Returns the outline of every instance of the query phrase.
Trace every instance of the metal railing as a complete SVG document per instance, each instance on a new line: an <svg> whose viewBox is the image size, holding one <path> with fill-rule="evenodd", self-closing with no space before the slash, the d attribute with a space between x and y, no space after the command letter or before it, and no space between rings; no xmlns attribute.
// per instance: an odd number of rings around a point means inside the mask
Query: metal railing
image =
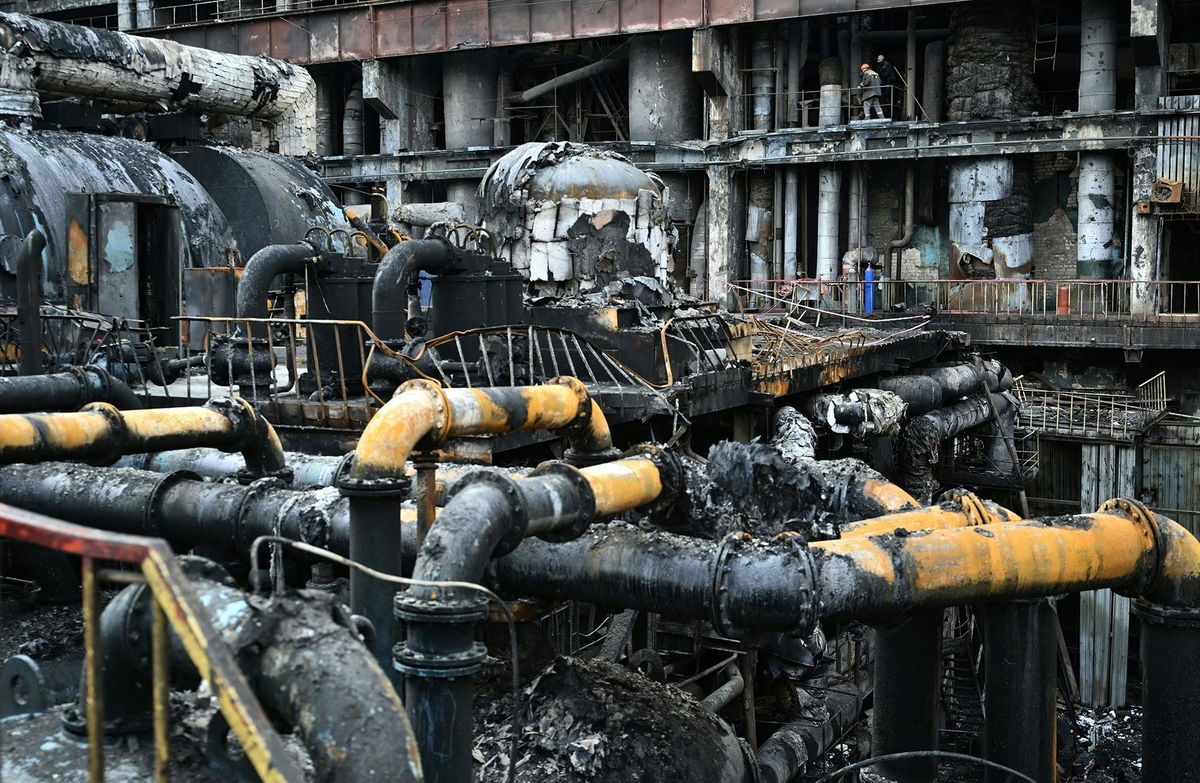
<svg viewBox="0 0 1200 783"><path fill-rule="evenodd" d="M868 119L863 116L862 91L859 87L838 88L838 119L835 124L842 125L848 122ZM821 90L806 90L795 94L800 128L815 128L820 126L820 102ZM904 100L904 89L898 86L881 86L880 104L886 119L898 121L903 120ZM746 104L746 117L753 116L753 102L764 97L751 93L747 93L742 96ZM776 96L772 93L765 98L773 102ZM784 96L785 101L793 99L791 94Z"/></svg>
<svg viewBox="0 0 1200 783"><path fill-rule="evenodd" d="M370 0L195 0L188 2L154 4L152 27L171 27L206 22L272 16L290 12L305 12L313 9L365 4ZM150 27L140 27L136 29L153 29Z"/></svg>
<svg viewBox="0 0 1200 783"><path fill-rule="evenodd" d="M1028 384L1023 376L1014 379L1013 392L1020 402L1017 426L1024 430L1044 432L1069 436L1113 440L1129 440L1142 432L1166 413L1166 379L1164 370L1140 384L1133 391L1090 389L1048 389Z"/></svg>
<svg viewBox="0 0 1200 783"><path fill-rule="evenodd" d="M988 321L1006 320L1028 322L1143 322L1200 324L1200 281L1062 280L1016 279L958 280L954 279L861 281L775 280L736 281L731 287L741 311L791 312L794 317L810 319L821 313L860 316L878 320L909 311L936 312L939 316L951 318L986 317Z"/></svg>
<svg viewBox="0 0 1200 783"><path fill-rule="evenodd" d="M83 627L86 676L84 702L87 724L88 780L99 783L105 778L103 656L101 647L99 594L101 582L145 583L153 599L151 642L152 703L154 751L154 779L160 783L170 780L170 676L168 628L173 629L201 678L210 682L221 712L259 777L265 781L300 781L304 779L237 665L233 652L223 641L166 542L161 539L114 533L77 525L0 504L0 538L11 539L81 557ZM134 565L138 570L117 570L104 567L106 561Z"/></svg>

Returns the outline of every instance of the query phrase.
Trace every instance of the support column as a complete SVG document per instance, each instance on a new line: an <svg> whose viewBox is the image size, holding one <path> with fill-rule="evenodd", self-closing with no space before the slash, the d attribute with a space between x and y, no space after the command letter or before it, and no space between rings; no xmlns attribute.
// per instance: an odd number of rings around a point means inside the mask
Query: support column
<svg viewBox="0 0 1200 783"><path fill-rule="evenodd" d="M838 277L840 241L841 195L841 170L834 164L822 165L819 171L817 221L817 278L823 280L833 280ZM841 76L842 66L840 60L831 57L822 61L819 68L821 86L819 110L819 126L824 127L841 124L843 120L841 112L842 85Z"/></svg>
<svg viewBox="0 0 1200 783"><path fill-rule="evenodd" d="M733 254L734 242L731 220L718 218L705 220L707 239L707 270L705 298L719 303L726 307L732 307L733 299L729 293L728 285L733 280L736 258ZM708 194L706 204L707 215L724 216L732 215L736 205L732 173L729 167L709 167L708 172Z"/></svg>
<svg viewBox="0 0 1200 783"><path fill-rule="evenodd" d="M318 157L324 157L336 154L335 147L335 134L334 121L335 113L333 103L333 80L331 74L321 74L314 77L316 85L316 153Z"/></svg>
<svg viewBox="0 0 1200 783"><path fill-rule="evenodd" d="M1056 765L1056 663L1057 643L1053 611L1047 599L998 603L981 607L984 635L984 669L985 757L1039 781L1054 781ZM985 783L1004 783L1011 778L1007 773L989 768L984 773Z"/></svg>
<svg viewBox="0 0 1200 783"><path fill-rule="evenodd" d="M789 128L800 126L799 105L802 89L802 69L808 59L808 21L799 21L792 24L789 30L786 89L786 121ZM784 234L781 277L786 280L796 279L798 273L799 197L800 165L788 165L785 172L784 189Z"/></svg>
<svg viewBox="0 0 1200 783"><path fill-rule="evenodd" d="M1200 659L1200 614L1146 604L1139 601L1135 610L1140 618L1143 710L1142 729L1142 781L1177 781L1194 780L1200 767L1200 743L1196 742L1196 721L1200 711L1200 680L1195 673L1196 661Z"/></svg>
<svg viewBox="0 0 1200 783"><path fill-rule="evenodd" d="M357 81L348 90L346 97L342 123L342 156L355 156L364 154L364 139L363 128L364 102L361 81Z"/></svg>
<svg viewBox="0 0 1200 783"><path fill-rule="evenodd" d="M443 56L443 96L446 148L452 150L473 147L491 147L493 142L497 84L494 54L486 50L473 50L469 52L453 52ZM468 223L476 223L478 216L477 192L478 182L474 180L455 180L447 186L447 200L463 204Z"/></svg>
<svg viewBox="0 0 1200 783"><path fill-rule="evenodd" d="M874 706L871 721L872 755L877 756L914 750L936 750L938 746L939 691L942 675L941 653L943 612L939 609L916 613L897 629L877 630L875 635ZM897 783L928 783L935 778L937 767L936 757L877 764L873 769Z"/></svg>
<svg viewBox="0 0 1200 783"><path fill-rule="evenodd" d="M1113 276L1114 205L1115 200L1114 161L1110 153L1085 152L1079 155L1077 275L1085 279L1107 279ZM1079 113L1084 114L1110 112L1116 109L1116 31L1110 0L1081 0L1081 54L1079 92Z"/></svg>

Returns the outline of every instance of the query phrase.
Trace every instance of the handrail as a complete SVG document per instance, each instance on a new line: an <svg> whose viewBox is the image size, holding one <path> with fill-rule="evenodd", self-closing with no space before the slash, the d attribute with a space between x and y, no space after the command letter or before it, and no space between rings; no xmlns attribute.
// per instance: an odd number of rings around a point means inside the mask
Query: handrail
<svg viewBox="0 0 1200 783"><path fill-rule="evenodd" d="M175 632L202 679L209 680L221 711L261 780L273 783L298 783L304 779L239 668L233 654L217 632L166 542L161 539L115 533L73 524L0 503L0 536L81 557L86 680L85 710L87 719L89 779L94 783L104 780L104 720L99 623L99 583L111 574L97 567L98 561L117 561L138 566L154 600L152 640L153 709L156 781L168 781L169 747L169 679L167 622ZM129 575L119 572L125 582Z"/></svg>

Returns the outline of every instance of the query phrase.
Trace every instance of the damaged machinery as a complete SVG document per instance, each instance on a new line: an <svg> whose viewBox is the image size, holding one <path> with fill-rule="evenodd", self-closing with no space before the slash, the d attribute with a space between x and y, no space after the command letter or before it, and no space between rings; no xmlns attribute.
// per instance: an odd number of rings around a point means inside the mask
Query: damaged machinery
<svg viewBox="0 0 1200 783"><path fill-rule="evenodd" d="M677 780L780 783L852 772L862 765L897 783L935 780L942 757L967 765L953 780L1056 780L1059 597L1104 587L1132 597L1142 624L1142 780L1197 780L1200 748L1190 736L1200 685L1186 670L1200 649L1200 544L1180 523L1121 497L1079 514L1039 517L981 498L991 490L1015 499L1034 472L1014 437L1019 405L1009 368L918 314L881 319L830 317L818 305L737 314L679 288L671 186L617 154L563 141L521 144L492 164L479 188L479 225L456 203L344 205L296 156L310 152L316 96L308 73L290 65L0 13L0 152L0 295L6 306L0 398L0 765L17 779L45 780L49 768L99 781L107 768L140 778L324 781ZM947 690L949 668L965 659L967 696ZM144 120L146 137L112 135ZM98 89L95 79L123 83L126 92Z"/></svg>

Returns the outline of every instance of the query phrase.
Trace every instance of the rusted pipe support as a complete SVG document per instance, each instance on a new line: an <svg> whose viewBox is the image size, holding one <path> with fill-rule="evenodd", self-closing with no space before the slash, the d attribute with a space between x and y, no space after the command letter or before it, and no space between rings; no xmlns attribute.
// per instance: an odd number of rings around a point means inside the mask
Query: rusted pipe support
<svg viewBox="0 0 1200 783"><path fill-rule="evenodd" d="M201 446L209 446L240 451L245 458L247 471L252 475L283 474L287 469L281 444L272 426L242 398L217 398L204 406L122 411L108 403L93 403L76 413L18 414L0 415L0 463L35 462L54 460L87 460L111 462L126 454Z"/></svg>

